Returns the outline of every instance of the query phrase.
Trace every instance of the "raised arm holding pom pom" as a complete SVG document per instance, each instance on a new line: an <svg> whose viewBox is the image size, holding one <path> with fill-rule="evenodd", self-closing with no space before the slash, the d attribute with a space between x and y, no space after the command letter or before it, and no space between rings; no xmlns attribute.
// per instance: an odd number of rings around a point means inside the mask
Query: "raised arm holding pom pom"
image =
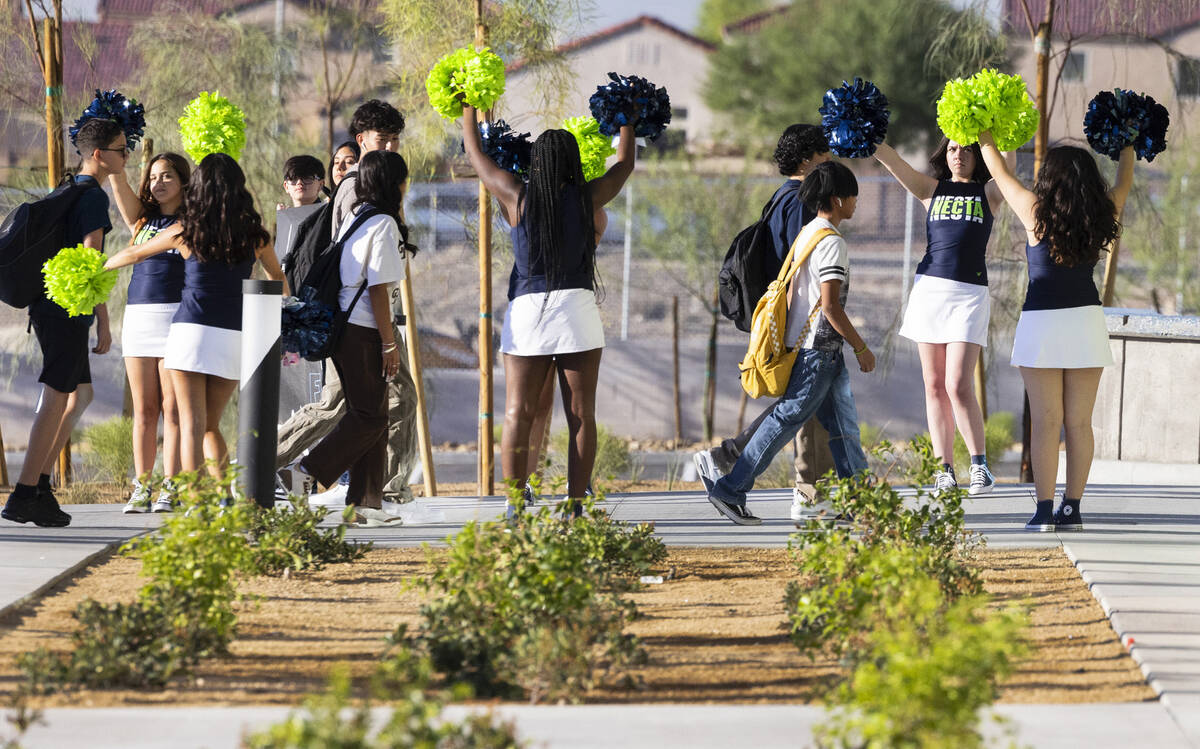
<svg viewBox="0 0 1200 749"><path fill-rule="evenodd" d="M1014 337L1011 364L1020 368L1029 399L1032 422L1032 456L1037 508L1025 529L1037 531L1082 531L1080 506L1094 452L1091 418L1103 368L1113 363L1101 300L1092 276L1100 256L1120 233L1120 216L1132 184L1134 146L1127 146L1120 151L1116 184L1109 190L1090 151L1072 145L1049 148L1031 190L1018 181L1002 158L990 130L979 133L982 154L1003 195L1026 229L1029 285ZM1066 426L1066 485L1060 506L1053 509L1060 434Z"/></svg>

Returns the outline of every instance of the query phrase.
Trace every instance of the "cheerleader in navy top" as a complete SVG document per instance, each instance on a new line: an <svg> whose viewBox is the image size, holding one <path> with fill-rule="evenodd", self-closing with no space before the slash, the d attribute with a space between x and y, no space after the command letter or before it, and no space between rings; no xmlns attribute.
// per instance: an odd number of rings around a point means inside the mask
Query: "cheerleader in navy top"
<svg viewBox="0 0 1200 749"><path fill-rule="evenodd" d="M121 345L132 397L133 415L132 431L135 480L124 512L167 511L171 506L172 487L169 479L179 472L179 425L174 390L161 365L166 352L169 327L180 303L184 281L184 260L176 249L147 259L133 268L122 321ZM117 205L133 236L133 244L143 244L176 223L191 170L189 163L183 156L169 152L155 155L148 164L136 194L122 175L111 175L109 181ZM160 414L163 421L163 472L167 479L152 506L149 476L154 472L157 450L158 425Z"/></svg>
<svg viewBox="0 0 1200 749"><path fill-rule="evenodd" d="M990 306L985 252L993 224L993 210L1001 199L976 145L963 146L944 138L929 162L933 176L917 172L890 147L882 143L874 155L927 210L927 249L918 266L899 333L918 344L925 387L927 416L934 453L942 462L942 469L935 477L935 493L957 485L952 456L956 426L963 436L971 457L969 495L990 494L995 482L987 463L983 415L974 390L974 372L982 347L987 346Z"/></svg>
<svg viewBox="0 0 1200 749"><path fill-rule="evenodd" d="M1072 145L1049 148L1032 191L1022 186L999 156L989 131L979 134L983 156L1005 198L1026 230L1029 285L1013 342L1012 365L1020 367L1029 401L1032 420L1031 451L1037 506L1025 528L1037 531L1082 531L1080 504L1094 452L1091 418L1103 368L1113 363L1101 301L1092 276L1101 254L1120 233L1119 218L1133 181L1133 146L1120 152L1116 184L1109 190L1090 152ZM1059 454L1059 437L1065 431L1066 483L1060 507L1053 509Z"/></svg>
<svg viewBox="0 0 1200 749"><path fill-rule="evenodd" d="M578 147L573 135L564 130L547 130L532 145L528 184L496 164L483 150L474 109L465 105L462 122L465 152L481 181L497 199L512 230L515 260L501 341L506 375L505 416L502 445L503 478L516 488L524 485L529 476L530 432L550 368L558 369L569 433L567 498L582 501L591 478L596 446L595 395L604 340L594 288L597 213L616 196L633 169L635 154L633 122L621 128L617 162L603 175L587 182L583 177ZM519 500L509 505L510 513L518 512L524 503Z"/></svg>
<svg viewBox="0 0 1200 749"><path fill-rule="evenodd" d="M244 174L234 159L220 152L204 157L189 181L180 219L148 241L122 250L105 262L108 269L143 262L177 249L184 259L182 295L168 330L164 362L176 395L180 419L180 460L182 471L193 471L204 467L207 459L212 476L220 476L227 458L224 439L219 430L219 417L237 385L240 365L241 282L249 276L257 258L269 278L283 281L283 274L250 194L246 191Z"/></svg>

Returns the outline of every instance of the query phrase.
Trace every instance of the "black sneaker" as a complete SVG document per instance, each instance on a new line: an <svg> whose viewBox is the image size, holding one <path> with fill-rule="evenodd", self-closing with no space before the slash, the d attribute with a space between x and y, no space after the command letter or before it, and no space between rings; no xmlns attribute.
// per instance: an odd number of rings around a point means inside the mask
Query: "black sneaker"
<svg viewBox="0 0 1200 749"><path fill-rule="evenodd" d="M1036 502L1036 510L1034 515L1025 525L1026 531L1045 532L1053 532L1055 529L1055 518L1053 512L1053 500L1042 500Z"/></svg>
<svg viewBox="0 0 1200 749"><path fill-rule="evenodd" d="M761 525L761 519L755 516L743 505L732 505L712 495L708 495L707 497L711 504L723 515L736 524L741 525Z"/></svg>
<svg viewBox="0 0 1200 749"><path fill-rule="evenodd" d="M1083 530L1082 518L1081 513L1070 505L1063 503L1054 514L1054 523L1056 531L1077 532Z"/></svg>
<svg viewBox="0 0 1200 749"><path fill-rule="evenodd" d="M53 493L48 491L39 492L33 499L10 497L0 515L4 519L23 524L31 522L40 527L67 527L71 521L71 516L62 511Z"/></svg>

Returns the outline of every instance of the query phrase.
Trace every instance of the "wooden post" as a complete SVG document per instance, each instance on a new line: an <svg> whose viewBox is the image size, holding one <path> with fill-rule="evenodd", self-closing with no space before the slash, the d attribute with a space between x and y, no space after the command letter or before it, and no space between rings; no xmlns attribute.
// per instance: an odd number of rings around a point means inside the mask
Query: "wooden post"
<svg viewBox="0 0 1200 749"><path fill-rule="evenodd" d="M426 496L437 496L436 484L429 429L429 423L423 379L423 369L420 357L419 336L415 315L415 303L412 290L410 266L406 257L405 262L405 276L400 285L402 302L406 315L406 339L410 372L414 381L417 399L417 428Z"/></svg>
<svg viewBox="0 0 1200 749"><path fill-rule="evenodd" d="M57 459L55 467L57 474L56 487L63 487L68 486L72 479L71 445L69 439L65 444Z"/></svg>
<svg viewBox="0 0 1200 749"><path fill-rule="evenodd" d="M480 381L479 400L478 469L477 491L480 496L491 496L494 492L494 460L492 375L493 371L491 296L491 203L487 189L480 180L478 191L479 225L479 269L480 287L478 348ZM483 23L483 0L475 0L475 45L478 50L486 45L486 29ZM478 110L477 115L480 122L486 121L487 113Z"/></svg>
<svg viewBox="0 0 1200 749"><path fill-rule="evenodd" d="M1039 124L1035 136L1034 163L1034 174L1036 178L1046 154L1048 143L1048 81L1051 40L1056 0L1047 0L1043 21L1033 30L1036 64L1035 101L1039 114ZM1033 482L1031 455L1031 418L1028 392L1024 392L1020 479L1024 484ZM1033 19L1027 19L1031 26Z"/></svg>
<svg viewBox="0 0 1200 749"><path fill-rule="evenodd" d="M673 388L674 410L674 438L677 446L682 440L682 431L680 371L679 336L679 303L678 296L672 296L672 331L673 353Z"/></svg>
<svg viewBox="0 0 1200 749"><path fill-rule="evenodd" d="M42 29L43 36L42 47L43 57L42 64L45 87L45 110L47 157L47 185L52 190L60 183L65 171L65 159L63 138L62 97L63 68L61 30L58 19L43 18ZM71 479L71 457L69 437L57 459L58 487L67 486Z"/></svg>
<svg viewBox="0 0 1200 749"><path fill-rule="evenodd" d="M712 304L710 308L712 319L706 354L704 420L704 438L707 442L712 440L715 432L715 404L716 396L715 373L717 362L717 345L719 298L719 290L715 289Z"/></svg>
<svg viewBox="0 0 1200 749"><path fill-rule="evenodd" d="M9 486L8 470L2 431L0 428L0 486Z"/></svg>

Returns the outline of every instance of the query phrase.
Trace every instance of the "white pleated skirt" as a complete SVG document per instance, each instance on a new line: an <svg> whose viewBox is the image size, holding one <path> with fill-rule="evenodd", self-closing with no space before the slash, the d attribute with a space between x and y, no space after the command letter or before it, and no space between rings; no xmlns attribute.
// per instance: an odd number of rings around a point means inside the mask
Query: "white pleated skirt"
<svg viewBox="0 0 1200 749"><path fill-rule="evenodd" d="M179 303L146 303L126 305L122 326L121 344L123 357L141 357L164 358L166 354L168 333L175 313L179 306Z"/></svg>
<svg viewBox="0 0 1200 749"><path fill-rule="evenodd" d="M237 381L240 376L241 331L190 323L172 323L169 330L166 355L164 359L164 368L206 374Z"/></svg>
<svg viewBox="0 0 1200 749"><path fill-rule="evenodd" d="M966 283L940 277L917 274L914 280L899 334L916 342L941 344L959 342L973 343L986 347L990 312L990 297L987 286Z"/></svg>
<svg viewBox="0 0 1200 749"><path fill-rule="evenodd" d="M1011 364L1015 366L1038 368L1061 368L1066 369L1104 367L1114 364L1102 306L1091 305L1064 309L1022 311L1015 332Z"/></svg>
<svg viewBox="0 0 1200 749"><path fill-rule="evenodd" d="M500 348L503 353L521 356L540 356L581 352L605 347L603 328L594 292L587 289L568 289L547 293L536 293L521 295L509 302L503 325Z"/></svg>

